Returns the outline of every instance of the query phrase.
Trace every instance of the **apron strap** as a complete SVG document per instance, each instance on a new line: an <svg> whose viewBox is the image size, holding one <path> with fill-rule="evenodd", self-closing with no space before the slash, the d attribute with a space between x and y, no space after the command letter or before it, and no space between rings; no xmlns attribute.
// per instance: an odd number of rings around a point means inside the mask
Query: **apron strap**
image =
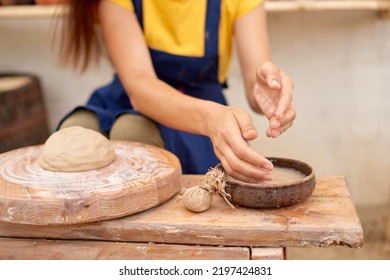
<svg viewBox="0 0 390 280"><path fill-rule="evenodd" d="M205 38L204 42L205 46L205 55L213 55L218 56L219 52L219 30L220 16L221 4L221 0L207 0L207 6L205 30Z"/></svg>
<svg viewBox="0 0 390 280"><path fill-rule="evenodd" d="M142 0L132 0L135 12L139 23L142 29L143 29L143 13L142 4Z"/></svg>
<svg viewBox="0 0 390 280"><path fill-rule="evenodd" d="M208 55L213 55L218 56L219 50L218 44L219 40L219 24L220 20L221 0L206 0L207 2L206 20L205 29L205 36L204 40L205 54ZM142 0L132 0L135 12L140 25L143 30L143 15Z"/></svg>

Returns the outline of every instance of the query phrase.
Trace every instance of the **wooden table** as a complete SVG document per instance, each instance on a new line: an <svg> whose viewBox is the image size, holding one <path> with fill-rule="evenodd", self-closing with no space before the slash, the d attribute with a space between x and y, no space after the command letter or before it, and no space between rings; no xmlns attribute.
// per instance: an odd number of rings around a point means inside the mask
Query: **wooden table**
<svg viewBox="0 0 390 280"><path fill-rule="evenodd" d="M304 202L287 208L267 210L248 209L241 207L233 210L220 196L215 196L210 209L202 213L192 213L182 206L182 195L185 189L200 182L201 175L184 175L181 192L165 203L143 212L112 220L75 225L47 226L34 226L0 222L0 259L170 259L285 259L285 247L320 247L339 246L359 248L363 245L363 230L344 177L318 177L316 187L312 196Z"/></svg>

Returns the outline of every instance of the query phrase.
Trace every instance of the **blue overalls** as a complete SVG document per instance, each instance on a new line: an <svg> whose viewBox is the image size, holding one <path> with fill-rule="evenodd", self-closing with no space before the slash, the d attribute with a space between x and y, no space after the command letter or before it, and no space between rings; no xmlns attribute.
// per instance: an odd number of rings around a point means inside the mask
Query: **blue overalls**
<svg viewBox="0 0 390 280"><path fill-rule="evenodd" d="M222 92L224 86L218 80L218 36L220 13L220 0L208 0L205 29L205 55L201 57L195 57L181 56L170 54L156 50L150 49L153 65L158 78L162 80L186 94L197 98L214 101L226 105L226 100ZM209 168L214 167L219 161L214 152L212 144L208 137L188 133L169 128L159 123L159 127L166 149L174 154L180 159L183 174L205 174ZM81 106L75 109L81 108L91 110L97 114L102 131L109 131L116 118L123 113L139 114L133 108L117 75L111 83L95 91L85 106ZM143 28L142 5L142 0L133 0L134 7L139 23Z"/></svg>

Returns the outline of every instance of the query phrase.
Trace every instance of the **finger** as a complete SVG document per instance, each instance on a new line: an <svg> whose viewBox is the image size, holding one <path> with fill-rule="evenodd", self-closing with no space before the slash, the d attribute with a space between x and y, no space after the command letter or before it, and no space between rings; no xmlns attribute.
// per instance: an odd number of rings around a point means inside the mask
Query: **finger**
<svg viewBox="0 0 390 280"><path fill-rule="evenodd" d="M281 122L274 116L272 117L271 118L269 122L270 123L269 127L273 129L276 129L280 127L281 126Z"/></svg>
<svg viewBox="0 0 390 280"><path fill-rule="evenodd" d="M249 147L249 146L243 137L242 138L239 130L238 132L238 125L230 128L228 134L222 135L226 142L225 143L221 143L219 147L228 150L232 150L235 156L240 159L245 161L256 167L261 168L272 170L273 166L271 162L267 159L259 154ZM226 158L226 153L224 150L224 154ZM226 147L227 145L229 149Z"/></svg>
<svg viewBox="0 0 390 280"><path fill-rule="evenodd" d="M278 137L281 133L280 131L276 129L268 128L266 132L266 135L269 137L274 138Z"/></svg>
<svg viewBox="0 0 390 280"><path fill-rule="evenodd" d="M254 97L261 110L265 116L269 119L274 115L275 115L277 107L274 105L277 104L276 100L276 96L273 92L269 92L262 89L260 84L256 83L254 87Z"/></svg>
<svg viewBox="0 0 390 280"><path fill-rule="evenodd" d="M273 164L267 159L259 154L249 147L248 143L245 140L241 135L240 129L238 123L233 124L221 131L221 135L215 141L219 143L213 142L214 147L218 148L225 158L227 154L234 155L238 159L242 160L249 163L257 168L263 168L267 170L273 170ZM237 119L233 112L232 114L236 121ZM234 160L232 155L230 161Z"/></svg>
<svg viewBox="0 0 390 280"><path fill-rule="evenodd" d="M272 127L271 124L266 133L267 135L268 136L273 138L277 137L284 132L290 127L291 127L296 116L296 114L295 109L291 108L286 114L282 124L281 122L279 127Z"/></svg>
<svg viewBox="0 0 390 280"><path fill-rule="evenodd" d="M285 112L284 118L279 120L280 124L280 126L284 126L285 124L290 123L295 120L296 116L296 112L295 107L292 103L286 112Z"/></svg>
<svg viewBox="0 0 390 280"><path fill-rule="evenodd" d="M221 163L227 175L228 175L236 179L245 182L252 183L256 183L259 181L251 177L249 177L239 173L235 173L228 163L225 158L221 158Z"/></svg>
<svg viewBox="0 0 390 280"><path fill-rule="evenodd" d="M274 138L278 137L279 136L283 133L290 127L294 124L291 122L292 123L288 123L283 126L279 127L281 128L275 129L271 129L267 130L267 136Z"/></svg>
<svg viewBox="0 0 390 280"><path fill-rule="evenodd" d="M256 129L253 124L252 117L251 119L250 115L243 111L239 110L235 112L233 112L233 114L239 127L240 128L242 137L246 140L254 140L258 135L258 133Z"/></svg>
<svg viewBox="0 0 390 280"><path fill-rule="evenodd" d="M284 132L293 125L293 122L288 122L290 123L286 123L284 126L280 127L279 131L282 133Z"/></svg>
<svg viewBox="0 0 390 280"><path fill-rule="evenodd" d="M287 111L285 113L283 118L281 119L277 119L276 117L272 117L270 121L270 126L268 126L272 129L276 129L277 130L289 123L292 123L296 117L296 112L295 108L293 104L291 104Z"/></svg>
<svg viewBox="0 0 390 280"><path fill-rule="evenodd" d="M262 156L249 147L248 143L243 144L233 140L228 143L229 147L225 149L224 155L227 159L234 170L243 174L247 174L248 177L250 173L252 176L256 176L254 173L261 171L272 171L273 165L268 159Z"/></svg>
<svg viewBox="0 0 390 280"><path fill-rule="evenodd" d="M281 73L281 85L280 98L278 103L277 106L275 114L279 120L280 119L284 117L285 111L289 108L292 103L293 85L293 84L290 78L282 71L280 71Z"/></svg>
<svg viewBox="0 0 390 280"><path fill-rule="evenodd" d="M244 161L243 161L236 157L232 151L226 150L223 155L220 159L223 166L227 174L232 177L245 182L252 183L257 183L272 180L272 176L271 171L260 169L253 166Z"/></svg>
<svg viewBox="0 0 390 280"><path fill-rule="evenodd" d="M281 86L280 73L280 68L276 65L272 63L268 62L266 62L262 64L262 66L258 69L257 74L257 76L259 81L266 82L268 86L269 87L273 89L280 89L282 85Z"/></svg>

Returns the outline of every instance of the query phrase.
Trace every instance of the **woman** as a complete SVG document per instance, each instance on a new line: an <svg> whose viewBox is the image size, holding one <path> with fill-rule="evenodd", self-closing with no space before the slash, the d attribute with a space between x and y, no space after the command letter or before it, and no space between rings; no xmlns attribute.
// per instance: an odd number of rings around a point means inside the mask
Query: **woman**
<svg viewBox="0 0 390 280"><path fill-rule="evenodd" d="M296 114L292 99L293 86L289 77L276 65L271 62L267 33L266 14L261 0L148 0L106 0L84 1L70 0L71 13L65 31L67 43L63 49L66 58L76 61L84 54L84 66L87 66L97 40L94 31L94 21L98 18L105 46L117 72L112 83L96 90L86 105L75 109L60 123L60 128L79 125L100 131L112 139L117 139L143 142L163 147L178 156L184 173L201 174L220 162L229 175L246 182L259 182L272 180L272 163L249 147L247 142L256 138L258 134L248 113L237 107L227 105L222 91L226 82L234 34L248 102L253 110L266 116L270 122L266 134L270 137L277 137L291 126Z"/></svg>

